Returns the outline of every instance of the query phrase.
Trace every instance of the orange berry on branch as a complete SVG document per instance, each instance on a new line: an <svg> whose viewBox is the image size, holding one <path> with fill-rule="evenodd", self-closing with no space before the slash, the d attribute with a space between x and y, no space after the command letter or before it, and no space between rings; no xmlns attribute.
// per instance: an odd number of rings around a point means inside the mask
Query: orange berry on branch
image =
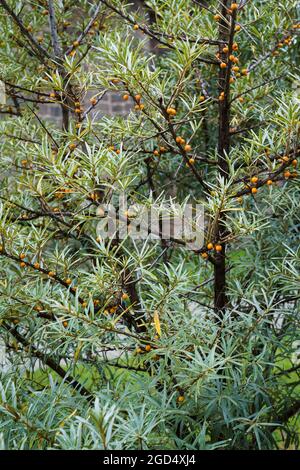
<svg viewBox="0 0 300 470"><path fill-rule="evenodd" d="M188 152L192 150L192 148L190 144L186 144L184 148L185 151Z"/></svg>
<svg viewBox="0 0 300 470"><path fill-rule="evenodd" d="M256 184L258 181L258 177L257 176L253 176L251 179L251 183Z"/></svg>
<svg viewBox="0 0 300 470"><path fill-rule="evenodd" d="M268 179L266 183L268 186L271 186L273 183L274 182L270 179Z"/></svg>
<svg viewBox="0 0 300 470"><path fill-rule="evenodd" d="M224 53L228 53L229 49L228 46L226 46L222 49Z"/></svg>
<svg viewBox="0 0 300 470"><path fill-rule="evenodd" d="M218 244L215 245L215 249L217 252L221 252L222 250L222 245Z"/></svg>
<svg viewBox="0 0 300 470"><path fill-rule="evenodd" d="M168 115L173 116L175 116L177 113L176 109L171 107L168 107L166 111Z"/></svg>
<svg viewBox="0 0 300 470"><path fill-rule="evenodd" d="M207 249L210 250L212 250L214 246L213 243L209 242L207 245Z"/></svg>
<svg viewBox="0 0 300 470"><path fill-rule="evenodd" d="M238 9L238 4L236 3L232 3L230 7L231 10L234 11Z"/></svg>
<svg viewBox="0 0 300 470"><path fill-rule="evenodd" d="M158 150L154 150L153 153L156 157L157 156L159 155L159 151Z"/></svg>
<svg viewBox="0 0 300 470"><path fill-rule="evenodd" d="M216 21L220 21L221 17L219 14L215 14L217 15L214 15L214 20Z"/></svg>
<svg viewBox="0 0 300 470"><path fill-rule="evenodd" d="M295 159L292 161L292 164L295 168L297 165L297 159Z"/></svg>
<svg viewBox="0 0 300 470"><path fill-rule="evenodd" d="M35 264L34 262L34 267L35 269L39 269L40 267L40 265L37 261Z"/></svg>
<svg viewBox="0 0 300 470"><path fill-rule="evenodd" d="M142 98L141 94L136 94L135 96L135 100L138 102L140 102L141 98Z"/></svg>
<svg viewBox="0 0 300 470"><path fill-rule="evenodd" d="M205 252L204 251L201 255L201 256L203 259L207 259L208 258L208 254Z"/></svg>
<svg viewBox="0 0 300 470"><path fill-rule="evenodd" d="M235 43L233 43L232 48L233 51L237 51L238 49L238 45L235 41Z"/></svg>
<svg viewBox="0 0 300 470"><path fill-rule="evenodd" d="M251 189L251 193L253 194L256 194L258 190L256 187L254 187Z"/></svg>
<svg viewBox="0 0 300 470"><path fill-rule="evenodd" d="M20 262L20 267L25 267L26 265L26 263L24 262Z"/></svg>
<svg viewBox="0 0 300 470"><path fill-rule="evenodd" d="M240 25L236 25L235 28L235 32L239 32L241 30L241 26Z"/></svg>
<svg viewBox="0 0 300 470"><path fill-rule="evenodd" d="M231 54L229 57L230 62L231 61L234 61L235 57L235 56Z"/></svg>
<svg viewBox="0 0 300 470"><path fill-rule="evenodd" d="M233 68L232 66L232 70L235 72L238 72L239 71L239 67L238 66L234 66Z"/></svg>
<svg viewBox="0 0 300 470"><path fill-rule="evenodd" d="M227 65L225 62L221 62L220 64L220 68L223 69L224 69L228 66Z"/></svg>
<svg viewBox="0 0 300 470"><path fill-rule="evenodd" d="M179 403L183 403L185 401L185 397L183 395L179 395L177 399L177 400Z"/></svg>
<svg viewBox="0 0 300 470"><path fill-rule="evenodd" d="M147 344L145 347L145 349L147 352L151 351L152 347L151 349L151 345Z"/></svg>
<svg viewBox="0 0 300 470"><path fill-rule="evenodd" d="M124 101L127 101L129 99L129 95L128 94L124 94L122 98L123 98Z"/></svg>
<svg viewBox="0 0 300 470"><path fill-rule="evenodd" d="M26 254L25 253L21 253L19 256L19 257L22 261L26 256Z"/></svg>
<svg viewBox="0 0 300 470"><path fill-rule="evenodd" d="M69 285L73 282L72 281L70 278L67 278L65 281L66 284Z"/></svg>
<svg viewBox="0 0 300 470"><path fill-rule="evenodd" d="M199 98L199 101L202 102L205 100L205 96L203 95L202 94Z"/></svg>
<svg viewBox="0 0 300 470"><path fill-rule="evenodd" d="M139 25L138 24L134 24L133 28L134 30L138 30L139 29Z"/></svg>
<svg viewBox="0 0 300 470"><path fill-rule="evenodd" d="M97 99L93 97L93 98L90 99L90 102L94 107L97 103Z"/></svg>
<svg viewBox="0 0 300 470"><path fill-rule="evenodd" d="M195 159L194 158L190 158L189 160L189 164L192 165L195 163Z"/></svg>
<svg viewBox="0 0 300 470"><path fill-rule="evenodd" d="M73 42L73 47L78 47L80 44L81 43L77 40Z"/></svg>

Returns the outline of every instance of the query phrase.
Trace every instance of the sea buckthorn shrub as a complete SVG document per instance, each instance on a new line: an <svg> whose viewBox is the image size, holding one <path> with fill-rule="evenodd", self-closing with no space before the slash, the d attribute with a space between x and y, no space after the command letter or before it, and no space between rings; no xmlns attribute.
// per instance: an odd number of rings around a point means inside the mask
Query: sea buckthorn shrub
<svg viewBox="0 0 300 470"><path fill-rule="evenodd" d="M1 346L0 399L0 447L8 449L296 449L299 443L299 261L299 149L299 40L300 22L298 1L259 1L151 0L130 6L121 0L34 1L0 0L0 78L6 94L0 105L1 190L0 195L0 336ZM138 239L130 235L141 206L157 212L161 223L165 209L175 219L189 203L204 206L203 242L195 247L185 236L164 238L161 230ZM113 204L119 221L126 219L127 237L101 235L97 227L105 220L107 204ZM125 194L130 207L123 212L117 195ZM108 97L116 103L113 114L104 106Z"/></svg>

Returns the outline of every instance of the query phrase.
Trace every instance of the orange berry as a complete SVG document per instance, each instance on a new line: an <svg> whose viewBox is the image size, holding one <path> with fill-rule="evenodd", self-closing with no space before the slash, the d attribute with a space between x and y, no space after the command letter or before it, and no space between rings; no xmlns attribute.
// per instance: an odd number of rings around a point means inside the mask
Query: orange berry
<svg viewBox="0 0 300 470"><path fill-rule="evenodd" d="M241 30L241 26L240 25L236 25L235 28L235 32L239 32Z"/></svg>
<svg viewBox="0 0 300 470"><path fill-rule="evenodd" d="M238 72L239 71L239 67L238 66L234 66L233 68L232 66L232 70L235 72Z"/></svg>
<svg viewBox="0 0 300 470"><path fill-rule="evenodd" d="M238 63L239 61L238 57L234 57L233 61L234 63Z"/></svg>
<svg viewBox="0 0 300 470"><path fill-rule="evenodd" d="M35 264L34 262L34 267L35 269L39 269L40 267L40 265L37 261Z"/></svg>
<svg viewBox="0 0 300 470"><path fill-rule="evenodd" d="M134 24L133 28L134 30L138 30L139 29L139 25L138 24Z"/></svg>
<svg viewBox="0 0 300 470"><path fill-rule="evenodd" d="M249 71L248 73L248 69L242 69L241 73L243 73L241 74L245 76L248 75Z"/></svg>
<svg viewBox="0 0 300 470"><path fill-rule="evenodd" d="M289 170L288 170L284 172L284 177L288 179L290 176L291 178L291 174Z"/></svg>
<svg viewBox="0 0 300 470"><path fill-rule="evenodd" d="M49 277L54 277L55 276L55 272L51 271L49 271L48 274Z"/></svg>
<svg viewBox="0 0 300 470"><path fill-rule="evenodd" d="M266 183L268 186L271 186L273 183L274 182L270 179L268 179Z"/></svg>
<svg viewBox="0 0 300 470"><path fill-rule="evenodd" d="M237 51L238 49L238 44L237 43L233 43L232 48L233 51Z"/></svg>
<svg viewBox="0 0 300 470"><path fill-rule="evenodd" d="M220 244L216 244L218 245L215 245L215 249L217 252L221 252L222 250L222 246Z"/></svg>
<svg viewBox="0 0 300 470"><path fill-rule="evenodd" d="M213 243L209 242L207 245L207 249L209 250L213 249L214 245L213 247Z"/></svg>
<svg viewBox="0 0 300 470"><path fill-rule="evenodd" d="M201 95L199 98L199 101L202 102L205 100L205 96Z"/></svg>
<svg viewBox="0 0 300 470"><path fill-rule="evenodd" d="M192 165L195 163L195 159L194 158L190 158L189 160L189 164Z"/></svg>
<svg viewBox="0 0 300 470"><path fill-rule="evenodd" d="M179 395L177 399L177 400L179 403L183 403L185 401L185 397L183 395Z"/></svg>
<svg viewBox="0 0 300 470"><path fill-rule="evenodd" d="M229 57L230 62L231 61L234 61L235 57L235 56L231 54Z"/></svg>
<svg viewBox="0 0 300 470"><path fill-rule="evenodd" d="M135 100L138 102L140 102L141 98L142 98L141 94L137 94L136 96L135 94Z"/></svg>
<svg viewBox="0 0 300 470"><path fill-rule="evenodd" d="M208 258L208 254L205 252L204 251L201 255L201 256L203 259L207 259Z"/></svg>
<svg viewBox="0 0 300 470"><path fill-rule="evenodd" d="M258 190L256 189L258 188L254 187L251 189L252 194L256 194Z"/></svg>
<svg viewBox="0 0 300 470"><path fill-rule="evenodd" d="M73 42L73 47L78 47L80 44L81 43L77 40Z"/></svg>
<svg viewBox="0 0 300 470"><path fill-rule="evenodd" d="M224 53L228 53L229 49L228 46L226 46L222 49Z"/></svg>
<svg viewBox="0 0 300 470"><path fill-rule="evenodd" d="M127 101L129 99L129 95L128 94L124 94L122 98L123 98L124 101Z"/></svg>
<svg viewBox="0 0 300 470"><path fill-rule="evenodd" d="M234 77L230 77L229 82L230 84L231 82L231 84L235 82L235 81Z"/></svg>
<svg viewBox="0 0 300 470"><path fill-rule="evenodd" d="M72 281L70 278L67 278L65 281L66 284L69 285L73 282Z"/></svg>
<svg viewBox="0 0 300 470"><path fill-rule="evenodd" d="M222 17L218 14L216 14L215 16L214 14L214 19L215 21L219 21L221 18Z"/></svg>
<svg viewBox="0 0 300 470"><path fill-rule="evenodd" d="M64 328L67 328L68 324L68 321L63 321L63 324Z"/></svg>
<svg viewBox="0 0 300 470"><path fill-rule="evenodd" d="M70 150L74 150L76 148L76 144L75 143L71 143L70 145L69 143L69 148Z"/></svg>
<svg viewBox="0 0 300 470"><path fill-rule="evenodd" d="M95 98L91 98L90 101L90 102L94 107L97 103L97 99Z"/></svg>
<svg viewBox="0 0 300 470"><path fill-rule="evenodd" d="M184 148L185 151L188 152L192 150L192 148L190 144L186 144Z"/></svg>
<svg viewBox="0 0 300 470"><path fill-rule="evenodd" d="M225 62L221 62L220 64L220 68L223 69L224 69L228 66L227 65Z"/></svg>
<svg viewBox="0 0 300 470"><path fill-rule="evenodd" d="M19 256L20 259L22 260L27 256L23 253L21 253Z"/></svg>
<svg viewBox="0 0 300 470"><path fill-rule="evenodd" d="M25 267L26 265L26 263L24 262L20 262L20 267Z"/></svg>
<svg viewBox="0 0 300 470"><path fill-rule="evenodd" d="M156 157L157 156L159 155L159 151L158 150L154 150L153 153Z"/></svg>
<svg viewBox="0 0 300 470"><path fill-rule="evenodd" d="M251 179L251 183L256 184L258 181L258 177L257 176L253 176Z"/></svg>
<svg viewBox="0 0 300 470"><path fill-rule="evenodd" d="M230 7L232 11L239 9L238 8L238 4L236 3L232 3Z"/></svg>
<svg viewBox="0 0 300 470"><path fill-rule="evenodd" d="M147 344L145 347L145 349L147 352L151 351L151 345Z"/></svg>
<svg viewBox="0 0 300 470"><path fill-rule="evenodd" d="M127 299L128 301L129 297L127 293L123 293L122 296L122 300L126 301Z"/></svg>
<svg viewBox="0 0 300 470"><path fill-rule="evenodd" d="M177 114L177 110L176 112L175 108L169 107L166 111L168 115L173 116L175 116Z"/></svg>
<svg viewBox="0 0 300 470"><path fill-rule="evenodd" d="M295 168L297 165L297 159L295 159L292 161L292 164Z"/></svg>

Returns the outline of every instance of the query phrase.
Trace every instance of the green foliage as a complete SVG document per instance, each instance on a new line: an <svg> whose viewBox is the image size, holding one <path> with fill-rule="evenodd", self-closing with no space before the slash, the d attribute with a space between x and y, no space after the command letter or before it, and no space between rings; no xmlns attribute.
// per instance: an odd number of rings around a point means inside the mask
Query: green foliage
<svg viewBox="0 0 300 470"><path fill-rule="evenodd" d="M83 0L25 2L0 0L0 78L6 86L7 104L0 105L1 190L0 195L0 338L6 352L0 377L0 449L258 449L299 448L299 300L300 296L299 201L299 103L299 55L298 1L242 1L236 17L219 4L230 6L230 1L148 0L145 8L131 7L120 0L101 1L98 8ZM124 192L132 206L157 210L162 219L165 208L176 217L190 201L205 207L204 243L199 249L190 250L186 238L102 239L97 232L102 205L113 203L123 217L117 196ZM108 115L100 105L112 94L128 105L126 113ZM238 71L232 72L223 46L237 42ZM226 279L226 303L218 308L219 267L224 266ZM59 108L59 120L47 119L41 109L45 105ZM50 6L54 5L56 24L48 23ZM59 53L55 54L53 27L57 30ZM223 77L220 62L225 59L229 73ZM222 252L206 248L209 242L221 246ZM175 139L180 136L186 140L184 146ZM224 144L224 131L230 143ZM10 10L19 15L15 21Z"/></svg>

